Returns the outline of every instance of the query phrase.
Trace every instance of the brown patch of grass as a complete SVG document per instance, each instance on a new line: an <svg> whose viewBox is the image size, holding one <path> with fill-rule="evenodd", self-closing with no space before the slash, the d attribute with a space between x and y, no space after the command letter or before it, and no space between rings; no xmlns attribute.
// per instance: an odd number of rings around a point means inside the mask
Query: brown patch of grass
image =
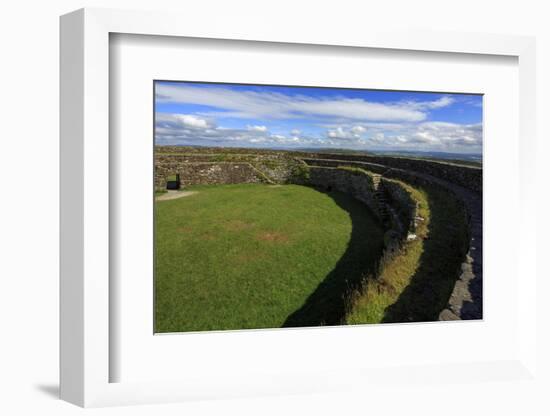
<svg viewBox="0 0 550 416"><path fill-rule="evenodd" d="M274 231L272 232L263 232L257 235L257 239L261 241L265 241L281 243L287 242L289 240L288 236L284 234L279 232Z"/></svg>
<svg viewBox="0 0 550 416"><path fill-rule="evenodd" d="M254 228L254 224L252 223L245 222L241 220L233 220L224 225L225 229L229 231L242 231L248 229Z"/></svg>
<svg viewBox="0 0 550 416"><path fill-rule="evenodd" d="M178 232L185 233L190 233L192 230L192 228L188 226L184 226L182 227L178 227L177 230Z"/></svg>
<svg viewBox="0 0 550 416"><path fill-rule="evenodd" d="M213 232L207 231L203 233L202 233L199 238L202 240L207 241L212 241L216 239L216 234Z"/></svg>

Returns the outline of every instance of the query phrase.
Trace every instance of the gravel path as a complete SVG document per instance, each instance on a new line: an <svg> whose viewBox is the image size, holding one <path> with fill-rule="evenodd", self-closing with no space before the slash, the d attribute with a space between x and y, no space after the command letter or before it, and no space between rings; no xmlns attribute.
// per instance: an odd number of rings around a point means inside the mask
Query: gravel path
<svg viewBox="0 0 550 416"><path fill-rule="evenodd" d="M195 191L184 191L168 190L167 192L161 195L156 197L157 202L158 201L171 200L189 196L194 194L197 192Z"/></svg>

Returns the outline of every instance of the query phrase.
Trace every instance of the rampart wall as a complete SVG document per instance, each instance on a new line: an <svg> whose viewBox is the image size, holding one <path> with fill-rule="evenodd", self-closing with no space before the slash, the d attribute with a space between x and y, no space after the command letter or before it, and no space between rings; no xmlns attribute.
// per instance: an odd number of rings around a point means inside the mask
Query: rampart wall
<svg viewBox="0 0 550 416"><path fill-rule="evenodd" d="M482 193L482 169L476 167L460 166L455 164L449 163L398 157L336 154L319 154L314 158L334 160L362 162L405 170L414 171L426 174L451 182L478 193Z"/></svg>
<svg viewBox="0 0 550 416"><path fill-rule="evenodd" d="M171 158L172 159L162 161L155 166L155 186L160 189L165 189L167 178L172 175L179 174L181 179L181 186L203 184L228 184L268 182L250 163L210 162L186 162Z"/></svg>
<svg viewBox="0 0 550 416"><path fill-rule="evenodd" d="M268 154L250 155L220 154L176 154L163 153L155 155L155 188L160 189L166 188L166 181L169 176L179 174L182 186L201 184L220 184L253 183L261 182L268 183L304 183L304 179L300 177L300 168L305 165L302 161L288 157L283 157L277 154L273 155Z"/></svg>
<svg viewBox="0 0 550 416"><path fill-rule="evenodd" d="M359 169L351 170L343 168L311 166L309 173L311 185L325 189L337 190L352 196L366 205L378 219L385 223L388 229L392 230L398 239L403 239L415 233L418 208L417 202L405 186L398 181L383 178L379 175Z"/></svg>
<svg viewBox="0 0 550 416"><path fill-rule="evenodd" d="M375 189L372 175L365 173L358 173L347 171L343 169L318 167L310 167L310 184L324 189L335 190L352 195L355 199L359 200L368 206L375 216L380 219L379 208L380 208L375 196Z"/></svg>

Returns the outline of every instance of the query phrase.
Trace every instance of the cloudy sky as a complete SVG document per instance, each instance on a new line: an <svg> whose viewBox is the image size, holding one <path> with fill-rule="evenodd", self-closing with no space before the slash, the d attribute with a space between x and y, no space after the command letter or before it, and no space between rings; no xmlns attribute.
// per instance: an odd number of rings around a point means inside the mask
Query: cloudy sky
<svg viewBox="0 0 550 416"><path fill-rule="evenodd" d="M337 148L371 150L392 150L437 151L480 154L482 146L482 97L478 95L446 94L345 89L175 82L156 81L155 86L155 142L160 145L189 145L276 148Z"/></svg>

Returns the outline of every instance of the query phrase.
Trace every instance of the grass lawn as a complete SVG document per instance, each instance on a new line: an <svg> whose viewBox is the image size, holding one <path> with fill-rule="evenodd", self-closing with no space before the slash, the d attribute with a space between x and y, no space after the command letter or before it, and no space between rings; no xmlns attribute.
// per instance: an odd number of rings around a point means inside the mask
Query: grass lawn
<svg viewBox="0 0 550 416"><path fill-rule="evenodd" d="M308 187L294 185L272 186L257 184L236 185L196 186L188 189L198 192L185 198L156 202L155 317L155 332L174 332L341 324L347 312L346 297L360 285L380 256L383 245L383 231L365 205L340 192L322 193Z"/></svg>

